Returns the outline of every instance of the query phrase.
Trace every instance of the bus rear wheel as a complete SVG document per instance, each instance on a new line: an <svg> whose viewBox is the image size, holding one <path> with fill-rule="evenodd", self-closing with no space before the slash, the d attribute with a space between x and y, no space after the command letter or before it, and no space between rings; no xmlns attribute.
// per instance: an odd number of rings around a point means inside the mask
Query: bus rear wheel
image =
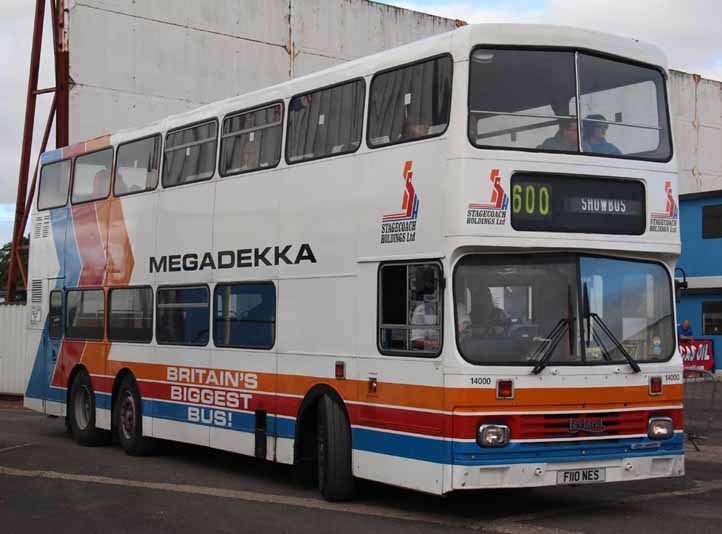
<svg viewBox="0 0 722 534"><path fill-rule="evenodd" d="M325 499L331 501L349 500L354 494L354 479L352 471L352 452L351 431L349 422L345 412L338 402L327 395L323 395L319 401L317 429L317 457L318 481L319 489Z"/></svg>
<svg viewBox="0 0 722 534"><path fill-rule="evenodd" d="M151 438L143 436L142 425L142 406L140 392L136 381L132 375L128 374L123 378L113 406L113 414L114 426L117 430L118 438L121 447L129 454L135 456L142 456L153 452L155 441Z"/></svg>
<svg viewBox="0 0 722 534"><path fill-rule="evenodd" d="M95 395L90 377L85 369L81 369L75 376L71 385L69 399L67 420L72 434L78 443L85 446L93 446L106 444L109 440L109 433L97 428L95 424L96 414Z"/></svg>

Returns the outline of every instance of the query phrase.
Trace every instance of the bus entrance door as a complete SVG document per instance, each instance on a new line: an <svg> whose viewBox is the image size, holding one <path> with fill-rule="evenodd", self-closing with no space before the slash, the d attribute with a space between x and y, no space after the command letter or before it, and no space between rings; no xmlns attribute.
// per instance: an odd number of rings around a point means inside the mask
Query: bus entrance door
<svg viewBox="0 0 722 534"><path fill-rule="evenodd" d="M49 303L48 310L47 329L43 334L42 345L44 367L43 382L46 413L50 415L63 415L62 410L65 400L65 391L52 387L52 381L60 354L64 329L64 313L65 305L62 290L64 283L64 278L48 278L46 282L45 295L48 295Z"/></svg>
<svg viewBox="0 0 722 534"><path fill-rule="evenodd" d="M439 361L417 361L405 359L394 360L390 358L381 361L363 359L359 361L359 374L363 381L359 393L358 422L353 422L355 473L362 478L371 478L414 489L423 489L427 491L440 491L442 482L442 466L447 457L446 443L443 439L444 427L443 404L444 400L442 367ZM439 486L432 489L427 485L430 480ZM399 468L400 461L405 468Z"/></svg>

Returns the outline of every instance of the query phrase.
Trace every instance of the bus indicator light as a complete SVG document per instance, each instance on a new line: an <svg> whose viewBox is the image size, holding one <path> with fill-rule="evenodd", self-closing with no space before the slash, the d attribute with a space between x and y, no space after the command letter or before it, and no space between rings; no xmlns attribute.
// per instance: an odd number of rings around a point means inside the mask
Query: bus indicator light
<svg viewBox="0 0 722 534"><path fill-rule="evenodd" d="M498 380L497 383L497 399L513 399L514 395L513 380Z"/></svg>
<svg viewBox="0 0 722 534"><path fill-rule="evenodd" d="M661 395L663 392L663 384L661 376L655 376L650 378L649 387L649 391L650 395Z"/></svg>
<svg viewBox="0 0 722 534"><path fill-rule="evenodd" d="M335 364L335 378L340 380L344 380L345 378L345 362L341 361L336 361Z"/></svg>

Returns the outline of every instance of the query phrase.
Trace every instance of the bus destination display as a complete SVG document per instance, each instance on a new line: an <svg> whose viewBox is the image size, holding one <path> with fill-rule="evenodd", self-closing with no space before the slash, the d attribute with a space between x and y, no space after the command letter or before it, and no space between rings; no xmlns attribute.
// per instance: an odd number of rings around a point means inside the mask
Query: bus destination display
<svg viewBox="0 0 722 534"><path fill-rule="evenodd" d="M522 231L536 231L640 235L644 232L646 223L645 192L643 184L637 181L554 175L538 173L517 173L511 177L511 224L514 229Z"/></svg>

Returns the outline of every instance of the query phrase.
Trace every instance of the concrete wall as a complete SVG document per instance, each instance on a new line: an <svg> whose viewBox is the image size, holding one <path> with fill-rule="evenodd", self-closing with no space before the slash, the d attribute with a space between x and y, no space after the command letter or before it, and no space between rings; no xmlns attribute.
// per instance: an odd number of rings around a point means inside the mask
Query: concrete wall
<svg viewBox="0 0 722 534"><path fill-rule="evenodd" d="M680 235L682 243L682 253L676 265L686 272L689 288L677 306L678 321L688 319L697 338L712 339L715 356L715 367L718 373L722 371L722 336L703 335L702 306L705 301L722 301L722 239L702 239L702 209L705 205L722 204L722 111L722 83L687 73L671 71L671 101L675 139L675 148L680 170L680 194L685 195L707 193L704 195L680 198Z"/></svg>
<svg viewBox="0 0 722 534"><path fill-rule="evenodd" d="M68 15L70 58L70 74L73 84L70 94L70 143L129 127L141 125L207 103L251 91L421 38L454 29L456 21L362 0L143 0L70 0Z"/></svg>
<svg viewBox="0 0 722 534"><path fill-rule="evenodd" d="M679 71L671 71L671 102L673 121L675 148L680 170L680 194L696 193L717 190L722 190L722 83Z"/></svg>
<svg viewBox="0 0 722 534"><path fill-rule="evenodd" d="M27 318L26 305L0 305L0 394L23 394L30 371L30 367L25 360L27 338L26 333Z"/></svg>

